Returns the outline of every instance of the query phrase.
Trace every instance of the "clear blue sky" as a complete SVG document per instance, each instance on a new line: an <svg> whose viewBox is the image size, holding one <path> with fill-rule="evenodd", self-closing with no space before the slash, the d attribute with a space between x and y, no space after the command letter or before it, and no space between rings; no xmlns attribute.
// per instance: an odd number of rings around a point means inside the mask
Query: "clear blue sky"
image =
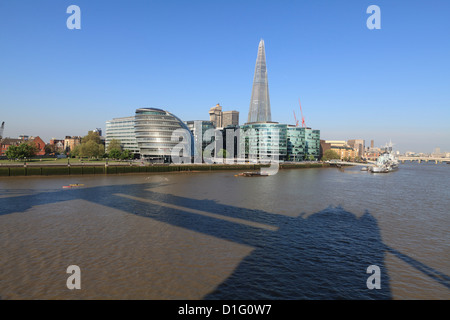
<svg viewBox="0 0 450 320"><path fill-rule="evenodd" d="M247 118L259 39L265 39L272 119L281 123L294 123L293 109L299 117L298 99L300 97L307 126L321 130L321 139L345 140L359 138L365 139L367 146L373 138L376 145L383 145L391 139L400 151L432 152L436 146L450 153L450 1L424 0L394 1L381 0L303 1L248 0L206 1L101 1L61 0L31 1L1 0L0 5L0 121L6 121L4 136L16 137L21 134L40 135L47 143L51 137L62 138L67 135L86 135L87 131L99 127L105 130L105 121L116 117L131 116L137 107L160 107L172 112L184 120L207 120L209 108L219 103L227 110L239 110L241 125ZM71 3L81 7L81 30L70 30L66 28L67 8ZM381 8L381 30L368 30L366 8L373 3Z"/></svg>

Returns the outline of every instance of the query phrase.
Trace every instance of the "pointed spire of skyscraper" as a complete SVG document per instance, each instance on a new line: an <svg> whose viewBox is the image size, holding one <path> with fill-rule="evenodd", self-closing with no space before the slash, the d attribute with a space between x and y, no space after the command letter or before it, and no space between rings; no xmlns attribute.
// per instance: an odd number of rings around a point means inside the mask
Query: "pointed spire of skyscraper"
<svg viewBox="0 0 450 320"><path fill-rule="evenodd" d="M254 76L250 106L248 117L248 123L255 122L267 122L271 121L271 114L269 94L268 87L268 82L266 65L265 52L264 40L262 38L259 44Z"/></svg>

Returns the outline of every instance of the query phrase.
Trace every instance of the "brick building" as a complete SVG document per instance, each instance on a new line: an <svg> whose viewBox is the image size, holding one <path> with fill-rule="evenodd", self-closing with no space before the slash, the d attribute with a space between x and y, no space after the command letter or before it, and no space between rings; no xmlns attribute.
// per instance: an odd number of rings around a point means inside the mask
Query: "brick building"
<svg viewBox="0 0 450 320"><path fill-rule="evenodd" d="M5 138L0 140L0 156L5 156L6 152L11 145L16 145L16 146L22 143L24 141L21 139L9 138Z"/></svg>

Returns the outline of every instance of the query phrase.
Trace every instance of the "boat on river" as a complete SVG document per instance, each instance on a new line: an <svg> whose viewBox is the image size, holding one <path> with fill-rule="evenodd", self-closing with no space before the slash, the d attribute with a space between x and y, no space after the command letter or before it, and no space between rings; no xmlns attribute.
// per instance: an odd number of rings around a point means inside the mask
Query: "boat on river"
<svg viewBox="0 0 450 320"><path fill-rule="evenodd" d="M241 173L237 174L239 175L234 175L237 176L254 177L265 176L269 176L269 174L265 172L245 172Z"/></svg>
<svg viewBox="0 0 450 320"><path fill-rule="evenodd" d="M84 186L84 184L69 184L71 185L69 185L61 187L66 189L69 188L75 188Z"/></svg>
<svg viewBox="0 0 450 320"><path fill-rule="evenodd" d="M398 160L394 155L392 152L392 143L390 143L385 149L384 153L380 155L375 164L375 165L370 167L370 171L374 173L386 173L398 170L399 166L399 164Z"/></svg>

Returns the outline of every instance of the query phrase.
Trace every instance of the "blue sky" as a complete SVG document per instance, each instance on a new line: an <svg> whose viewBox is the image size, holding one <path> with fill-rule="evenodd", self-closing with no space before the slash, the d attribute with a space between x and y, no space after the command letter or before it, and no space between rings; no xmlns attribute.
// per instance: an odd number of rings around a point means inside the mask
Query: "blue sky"
<svg viewBox="0 0 450 320"><path fill-rule="evenodd" d="M298 98L301 102L307 126L321 130L321 139L343 140L361 138L369 145L372 138L379 147L391 139L399 151L432 152L436 146L450 153L450 1L388 1L384 0L326 1L247 0L215 1L101 1L61 0L31 1L1 0L0 5L0 121L6 121L4 136L16 137L21 134L41 136L47 143L51 137L62 138L67 135L86 135L87 131L99 127L105 130L105 121L116 117L131 116L138 107L160 107L172 112L184 120L208 120L208 109L219 103L227 110L239 110L241 125L247 118L258 43L261 38L265 40L272 119L281 123L294 123L293 109L299 117ZM381 8L381 30L370 30L366 27L367 7L373 3ZM73 3L81 8L81 30L68 30L66 8Z"/></svg>

